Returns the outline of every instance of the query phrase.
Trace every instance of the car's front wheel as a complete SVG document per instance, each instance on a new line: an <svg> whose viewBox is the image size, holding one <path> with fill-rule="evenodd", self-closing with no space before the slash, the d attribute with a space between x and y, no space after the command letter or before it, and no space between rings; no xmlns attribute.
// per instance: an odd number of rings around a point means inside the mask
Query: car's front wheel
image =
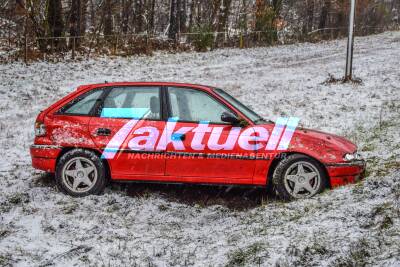
<svg viewBox="0 0 400 267"><path fill-rule="evenodd" d="M98 194L102 192L106 185L106 176L104 164L98 156L92 151L80 149L75 149L70 151L69 151L62 155L57 164L56 171L56 178L59 188L66 193L75 197L81 197L93 194Z"/></svg>
<svg viewBox="0 0 400 267"><path fill-rule="evenodd" d="M279 162L273 174L273 184L280 197L287 200L311 197L323 191L327 185L327 177L321 165L315 160L304 155L298 154L294 154L287 157Z"/></svg>

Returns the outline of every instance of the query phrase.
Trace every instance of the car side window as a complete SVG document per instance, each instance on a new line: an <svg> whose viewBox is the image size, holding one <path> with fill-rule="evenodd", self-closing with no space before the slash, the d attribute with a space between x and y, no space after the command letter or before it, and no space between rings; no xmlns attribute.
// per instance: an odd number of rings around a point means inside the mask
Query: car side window
<svg viewBox="0 0 400 267"><path fill-rule="evenodd" d="M116 87L111 89L111 92L106 97L101 108L100 117L116 118L133 118L155 120L161 120L159 87Z"/></svg>
<svg viewBox="0 0 400 267"><path fill-rule="evenodd" d="M170 105L170 116L178 119L178 121L198 122L203 121L207 121L211 123L220 123L227 124L221 120L221 116L223 112L227 112L232 113L230 109L208 94L202 91L193 89L182 88L178 88L170 87L168 89Z"/></svg>
<svg viewBox="0 0 400 267"><path fill-rule="evenodd" d="M75 115L89 115L89 114L96 102L100 97L103 92L103 90L94 90L86 93L81 96L79 96L71 102L69 103L60 110L61 113Z"/></svg>

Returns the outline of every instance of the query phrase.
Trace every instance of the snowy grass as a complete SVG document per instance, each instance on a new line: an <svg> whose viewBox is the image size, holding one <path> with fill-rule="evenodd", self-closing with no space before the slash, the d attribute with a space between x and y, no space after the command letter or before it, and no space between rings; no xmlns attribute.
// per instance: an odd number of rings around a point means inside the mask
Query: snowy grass
<svg viewBox="0 0 400 267"><path fill-rule="evenodd" d="M399 265L400 261L400 97L400 32L389 32L374 36L357 38L355 44L355 75L363 80L363 85L345 84L323 84L330 74L341 78L345 62L345 39L317 44L304 44L243 50L225 49L206 53L158 54L152 57L107 58L78 62L19 64L0 65L0 144L3 154L0 164L0 265L31 266L53 265L124 266L219 266L322 265L326 266ZM33 139L33 123L38 112L81 84L106 81L127 81L152 80L190 82L212 85L226 89L267 118L274 119L282 115L299 116L304 126L323 130L345 136L358 144L361 152L368 160L368 177L362 182L326 192L312 199L283 203L261 190L235 188L230 191L219 187L150 185L144 184L126 186L114 184L107 189L104 195L75 199L57 192L52 177L32 169L30 165L29 147Z"/></svg>

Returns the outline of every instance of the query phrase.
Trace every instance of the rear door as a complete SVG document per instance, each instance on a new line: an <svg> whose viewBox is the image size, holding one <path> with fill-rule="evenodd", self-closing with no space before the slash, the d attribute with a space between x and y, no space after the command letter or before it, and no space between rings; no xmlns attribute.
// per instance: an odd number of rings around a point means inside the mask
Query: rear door
<svg viewBox="0 0 400 267"><path fill-rule="evenodd" d="M127 87L118 87L110 88L103 101L97 109L98 116L91 119L89 125L89 131L97 147L103 151L103 157L107 159L110 165L113 179L135 179L135 176L150 175L158 175L163 176L165 168L165 159L157 153L165 151L156 149L155 144L159 138L159 134L164 128L166 122L162 119L161 104L161 92L160 87L152 86L129 86Z"/></svg>
<svg viewBox="0 0 400 267"><path fill-rule="evenodd" d="M101 98L104 91L101 87L100 89L91 90L80 95L65 105L57 111L46 120L46 126L53 143L61 146L70 147L72 146L77 147L85 147L92 148L94 145L88 130L88 124L93 115L93 109Z"/></svg>

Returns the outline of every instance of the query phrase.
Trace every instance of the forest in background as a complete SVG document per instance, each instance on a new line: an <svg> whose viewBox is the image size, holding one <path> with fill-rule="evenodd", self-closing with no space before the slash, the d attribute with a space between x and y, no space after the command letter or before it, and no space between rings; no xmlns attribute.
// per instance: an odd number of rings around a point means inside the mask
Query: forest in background
<svg viewBox="0 0 400 267"><path fill-rule="evenodd" d="M28 59L45 58L50 56L71 53L74 59L75 55L114 54L125 56L135 54L150 54L155 50L172 50L177 51L194 49L200 51L223 47L249 47L340 38L347 35L348 16L350 0L342 0L193 0L2 0L0 6L0 49L8 60L23 58ZM355 34L361 36L398 28L400 23L400 0L357 0Z"/></svg>

